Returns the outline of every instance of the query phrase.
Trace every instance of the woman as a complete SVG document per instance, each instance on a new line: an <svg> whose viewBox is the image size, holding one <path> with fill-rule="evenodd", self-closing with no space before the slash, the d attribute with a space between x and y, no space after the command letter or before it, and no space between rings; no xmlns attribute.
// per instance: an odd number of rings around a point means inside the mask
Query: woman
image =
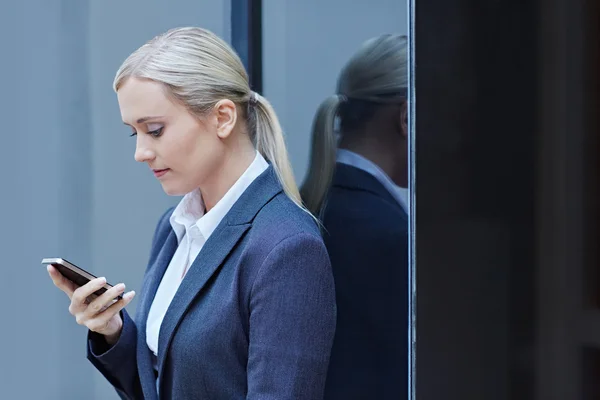
<svg viewBox="0 0 600 400"><path fill-rule="evenodd" d="M338 314L337 325L325 393L325 399L407 399L408 389L408 307L408 221L404 200L398 187L406 187L408 175L407 150L407 111L406 96L408 79L407 58L407 40L406 36L384 35L366 42L343 68L338 81L337 94L325 100L318 110L313 127L313 138L310 168L302 192L305 202L313 213L322 217L325 243L330 255L336 287ZM339 149L334 131L336 116L340 125Z"/></svg>
<svg viewBox="0 0 600 400"><path fill-rule="evenodd" d="M176 208L167 211L158 223L134 321L124 309L134 296L131 291L113 304L113 299L124 291L124 284L117 285L98 298L87 300L106 280L99 278L78 289L50 266L49 272L55 284L71 298L70 311L79 323L89 328L88 358L125 399L321 399L335 325L335 298L329 259L314 219L303 206L291 170L279 122L268 100L250 90L246 73L239 58L225 42L204 29L180 27L155 38L130 55L118 71L114 82L123 121L130 126L136 139L135 160L148 164L168 195L185 195Z"/></svg>

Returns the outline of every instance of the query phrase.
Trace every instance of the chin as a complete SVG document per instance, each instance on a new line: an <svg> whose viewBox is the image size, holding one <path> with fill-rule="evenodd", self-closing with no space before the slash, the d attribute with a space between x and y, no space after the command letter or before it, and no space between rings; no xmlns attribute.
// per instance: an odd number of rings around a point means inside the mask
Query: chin
<svg viewBox="0 0 600 400"><path fill-rule="evenodd" d="M163 184L162 186L163 190L167 195L172 196L182 196L186 195L189 191L173 185Z"/></svg>

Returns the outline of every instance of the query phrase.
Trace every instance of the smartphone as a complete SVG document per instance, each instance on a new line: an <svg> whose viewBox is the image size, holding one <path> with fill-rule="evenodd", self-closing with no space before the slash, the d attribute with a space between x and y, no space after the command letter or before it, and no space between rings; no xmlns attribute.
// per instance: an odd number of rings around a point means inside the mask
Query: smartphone
<svg viewBox="0 0 600 400"><path fill-rule="evenodd" d="M44 258L41 263L45 265L53 265L63 276L79 286L83 286L90 281L97 278L97 277L68 261L62 258ZM99 296L112 287L113 286L107 283L93 294ZM123 295L118 295L117 299L121 299Z"/></svg>

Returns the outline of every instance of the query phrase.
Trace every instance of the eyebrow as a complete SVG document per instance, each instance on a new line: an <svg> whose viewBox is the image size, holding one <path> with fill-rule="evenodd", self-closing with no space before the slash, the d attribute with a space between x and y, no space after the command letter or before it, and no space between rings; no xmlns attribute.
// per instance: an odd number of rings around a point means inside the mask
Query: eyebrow
<svg viewBox="0 0 600 400"><path fill-rule="evenodd" d="M163 118L164 117L158 116L145 116L147 117L143 117L137 120L137 124L142 124L146 122L151 120ZM124 122L125 125L130 125L126 122Z"/></svg>

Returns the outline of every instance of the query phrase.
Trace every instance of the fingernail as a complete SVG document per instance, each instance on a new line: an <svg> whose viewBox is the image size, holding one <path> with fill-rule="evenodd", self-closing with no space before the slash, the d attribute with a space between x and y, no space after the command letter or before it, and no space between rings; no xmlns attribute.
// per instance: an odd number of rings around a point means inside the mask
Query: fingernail
<svg viewBox="0 0 600 400"><path fill-rule="evenodd" d="M117 290L122 291L124 291L126 287L124 283L118 283L120 284L116 285Z"/></svg>
<svg viewBox="0 0 600 400"><path fill-rule="evenodd" d="M131 291L127 293L124 297L128 300L134 297L135 293L135 291Z"/></svg>
<svg viewBox="0 0 600 400"><path fill-rule="evenodd" d="M100 277L99 279L103 284L106 283L106 278L104 277Z"/></svg>

